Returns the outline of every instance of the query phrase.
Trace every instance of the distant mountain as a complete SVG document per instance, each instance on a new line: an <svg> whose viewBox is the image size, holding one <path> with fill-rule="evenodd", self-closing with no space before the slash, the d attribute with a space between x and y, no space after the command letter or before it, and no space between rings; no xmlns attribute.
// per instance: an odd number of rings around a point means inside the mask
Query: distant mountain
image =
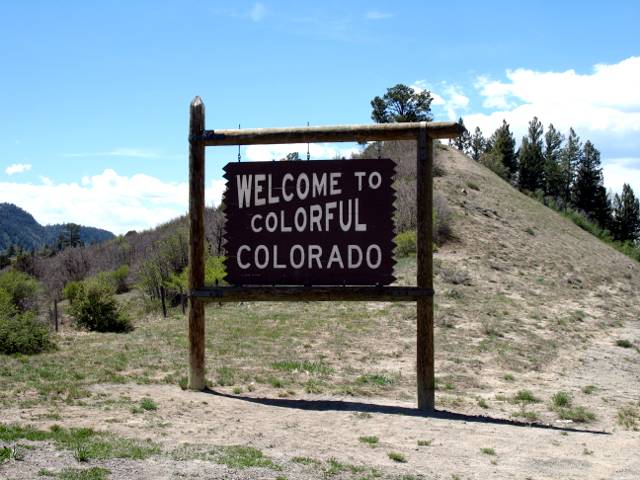
<svg viewBox="0 0 640 480"><path fill-rule="evenodd" d="M53 246L57 243L60 235L65 228L65 224L59 224L43 226L38 223L31 214L11 203L0 203L0 251L7 249L10 245L16 245L28 250L41 248L46 245ZM86 245L105 241L114 238L114 234L106 230L90 227L80 226L80 240Z"/></svg>

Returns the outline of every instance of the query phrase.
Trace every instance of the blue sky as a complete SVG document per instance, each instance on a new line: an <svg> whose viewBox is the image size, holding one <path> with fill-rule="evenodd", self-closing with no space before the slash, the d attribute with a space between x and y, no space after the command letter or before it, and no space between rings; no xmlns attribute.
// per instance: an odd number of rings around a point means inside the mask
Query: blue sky
<svg viewBox="0 0 640 480"><path fill-rule="evenodd" d="M437 121L463 116L468 127L480 126L487 135L506 117L519 138L533 114L565 131L572 124L583 139L591 138L602 152L607 186L617 190L625 180L640 194L640 52L640 4L634 1L584 2L442 2L328 1L263 1L191 1L13 2L5 4L0 15L0 201L14 202L32 213L42 223L72 221L108 228L117 233L153 226L186 211L188 102L198 93L206 103L208 128L253 127L370 122L370 100L398 82L432 90L436 98L433 108ZM216 203L221 191L222 165L236 157L235 149L207 149L208 202ZM245 159L267 159L297 148L280 146L243 149ZM312 145L313 158L322 158L354 146L346 145Z"/></svg>

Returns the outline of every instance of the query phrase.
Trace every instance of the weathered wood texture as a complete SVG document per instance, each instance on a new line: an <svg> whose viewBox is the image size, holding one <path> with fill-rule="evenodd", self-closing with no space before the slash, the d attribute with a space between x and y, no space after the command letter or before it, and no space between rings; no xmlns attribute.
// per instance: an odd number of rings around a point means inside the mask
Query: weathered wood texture
<svg viewBox="0 0 640 480"><path fill-rule="evenodd" d="M189 251L189 287L191 291L198 290L204 286L204 255L205 249L204 220L205 198L205 146L202 140L202 136L205 127L204 116L204 105L199 97L195 97L190 107L189 150L189 219L190 234ZM205 387L204 369L205 361L205 332L204 303L195 297L189 297L189 372L188 385L190 389L202 391Z"/></svg>
<svg viewBox="0 0 640 480"><path fill-rule="evenodd" d="M454 122L412 122L408 123L399 123L364 125L345 125L275 128L268 128L233 130L214 130L204 131L202 138L206 146L241 145L297 143L332 142L356 142L396 140L413 140L417 139L420 129L426 129L428 135L431 139L456 137L462 132L464 127Z"/></svg>
<svg viewBox="0 0 640 480"><path fill-rule="evenodd" d="M418 138L417 161L417 287L427 289L433 289L433 249L432 245L433 233L432 213L433 197L433 141L428 135L426 128L422 128ZM433 296L417 299L417 385L418 409L431 412L435 407L434 346L434 319Z"/></svg>
<svg viewBox="0 0 640 480"><path fill-rule="evenodd" d="M207 301L218 302L261 301L414 301L433 296L433 290L414 287L340 287L268 287L211 287L192 291L191 296Z"/></svg>
<svg viewBox="0 0 640 480"><path fill-rule="evenodd" d="M53 310L54 324L55 332L59 332L59 327L58 310L57 299L54 298L53 303Z"/></svg>

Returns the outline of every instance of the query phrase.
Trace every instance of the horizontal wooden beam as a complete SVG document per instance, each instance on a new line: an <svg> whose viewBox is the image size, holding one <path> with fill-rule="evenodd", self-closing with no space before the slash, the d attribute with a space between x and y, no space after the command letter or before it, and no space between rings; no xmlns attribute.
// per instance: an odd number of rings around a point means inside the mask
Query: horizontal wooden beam
<svg viewBox="0 0 640 480"><path fill-rule="evenodd" d="M278 128L269 128L226 130L205 130L202 139L207 146L304 143L337 142L357 142L403 140L417 140L420 126L424 125L429 136L434 139L443 138L454 138L464 132L464 126L454 122L410 122L406 123L396 123L361 125L342 125Z"/></svg>
<svg viewBox="0 0 640 480"><path fill-rule="evenodd" d="M286 287L280 286L276 287L260 286L232 286L228 287L208 287L192 291L190 295L203 301L224 302L255 301L387 301L416 301L421 298L432 297L434 292L430 289L414 287L392 286L348 286L314 287L296 286Z"/></svg>

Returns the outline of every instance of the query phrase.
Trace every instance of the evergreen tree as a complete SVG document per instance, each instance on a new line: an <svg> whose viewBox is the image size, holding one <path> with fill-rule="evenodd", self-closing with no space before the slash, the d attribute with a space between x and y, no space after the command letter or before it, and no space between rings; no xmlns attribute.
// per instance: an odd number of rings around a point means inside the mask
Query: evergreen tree
<svg viewBox="0 0 640 480"><path fill-rule="evenodd" d="M484 153L487 146L487 143L484 137L480 128L476 126L474 133L471 137L470 146L470 153L472 160L479 161L482 154Z"/></svg>
<svg viewBox="0 0 640 480"><path fill-rule="evenodd" d="M554 198L561 198L563 190L563 175L561 161L562 143L564 139L563 135L554 128L553 124L550 124L545 135L544 166L544 188L545 194Z"/></svg>
<svg viewBox="0 0 640 480"><path fill-rule="evenodd" d="M83 246L80 234L81 230L81 226L77 224L73 223L69 223L64 225L63 231L60 234L58 241L58 249L61 250L67 247Z"/></svg>
<svg viewBox="0 0 640 480"><path fill-rule="evenodd" d="M455 148L464 153L468 155L471 151L471 136L468 130L465 127L463 133L457 137L455 137L451 143ZM458 123L464 127L464 123L462 118L460 116Z"/></svg>
<svg viewBox="0 0 640 480"><path fill-rule="evenodd" d="M412 88L403 84L398 84L393 87L388 88L386 93L381 97L377 96L371 101L372 111L372 119L377 123L413 122L420 121L429 121L433 119L431 112L431 104L433 99L429 91L418 92Z"/></svg>
<svg viewBox="0 0 640 480"><path fill-rule="evenodd" d="M516 175L518 168L518 161L515 150L515 139L510 131L509 124L503 119L503 124L495 131L489 141L490 143L490 147L489 152L492 156L501 160L505 168L507 175L507 179L512 180Z"/></svg>
<svg viewBox="0 0 640 480"><path fill-rule="evenodd" d="M572 189L575 179L577 167L581 163L582 153L582 147L580 139L571 127L566 142L560 154L560 165L562 189L561 190L561 197L566 206L572 202Z"/></svg>
<svg viewBox="0 0 640 480"><path fill-rule="evenodd" d="M584 145L581 158L577 168L575 183L573 187L573 203L576 208L581 211L604 227L606 222L605 213L607 209L606 205L607 201L606 191L604 191L603 180L600 158L600 153L589 140Z"/></svg>
<svg viewBox="0 0 640 480"><path fill-rule="evenodd" d="M533 192L543 187L544 183L544 160L542 148L543 146L543 128L541 123L536 116L529 122L528 136L523 139L518 156L519 162L519 174L518 183L521 189Z"/></svg>
<svg viewBox="0 0 640 480"><path fill-rule="evenodd" d="M613 216L612 229L615 240L628 241L636 242L640 241L640 203L638 198L636 198L632 189L629 184L624 183L621 195L615 194L613 205Z"/></svg>

